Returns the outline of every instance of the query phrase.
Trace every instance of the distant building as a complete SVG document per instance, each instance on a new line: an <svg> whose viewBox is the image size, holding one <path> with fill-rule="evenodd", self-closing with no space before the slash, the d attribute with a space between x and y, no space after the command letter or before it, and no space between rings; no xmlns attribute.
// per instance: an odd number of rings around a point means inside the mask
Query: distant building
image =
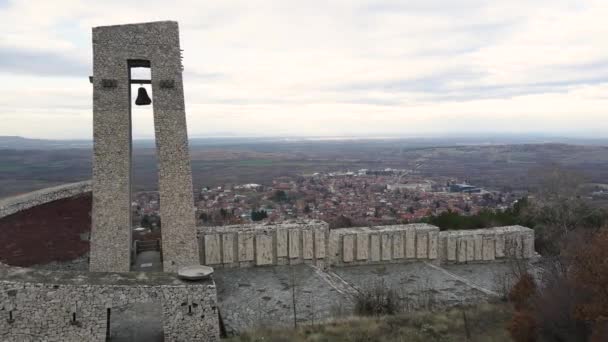
<svg viewBox="0 0 608 342"><path fill-rule="evenodd" d="M258 189L262 187L262 185L254 183L250 183L246 184L235 186L235 189L243 189L252 190Z"/></svg>
<svg viewBox="0 0 608 342"><path fill-rule="evenodd" d="M275 185L274 184L273 189L278 190L283 190L285 191L290 190L293 188L292 184L288 183L279 183Z"/></svg>
<svg viewBox="0 0 608 342"><path fill-rule="evenodd" d="M471 193L479 193L481 192L481 188L467 184L451 184L450 187L450 192Z"/></svg>
<svg viewBox="0 0 608 342"><path fill-rule="evenodd" d="M416 183L402 183L388 184L386 189L392 191L401 190L424 191L424 192L431 191L432 189L432 184L429 182L418 182Z"/></svg>

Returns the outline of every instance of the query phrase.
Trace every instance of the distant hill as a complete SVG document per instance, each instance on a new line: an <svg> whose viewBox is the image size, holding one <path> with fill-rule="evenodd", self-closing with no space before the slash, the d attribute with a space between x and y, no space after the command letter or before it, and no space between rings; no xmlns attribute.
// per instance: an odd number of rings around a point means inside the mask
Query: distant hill
<svg viewBox="0 0 608 342"><path fill-rule="evenodd" d="M509 144L504 138L384 139L339 138L334 139L308 138L289 139L281 138L190 138L190 151L194 188L227 184L252 183L271 184L273 179L282 176L295 176L305 173L331 171L388 168L410 169L425 177L451 177L490 189L526 189L540 181L531 171L556 164L585 175L590 182L605 184L608 177L608 143L602 146L600 140L594 141L566 140L570 143L549 143L548 139L539 139L540 143L522 143L523 139L518 139ZM59 184L91 179L92 141L48 140L28 139L19 137L0 137L0 198ZM133 191L154 190L158 184L158 169L153 140L135 140L133 152Z"/></svg>
<svg viewBox="0 0 608 342"><path fill-rule="evenodd" d="M472 135L457 135L441 137L366 137L362 136L320 137L208 137L191 137L189 141L190 147L266 144L276 145L277 143L289 145L298 144L310 145L327 143L339 144L353 142L381 143L389 142L405 144L409 147L436 147L482 145L506 145L555 143L579 145L601 145L608 146L608 138L578 138L527 134ZM83 139L79 140L60 140L34 139L17 136L0 136L0 149L27 150L48 150L82 148L91 149L93 144L92 140ZM134 148L151 148L155 146L154 139L134 139Z"/></svg>
<svg viewBox="0 0 608 342"><path fill-rule="evenodd" d="M25 149L39 149L43 150L50 149L83 148L92 148L92 140L53 140L33 139L16 136L0 136L0 149L14 149L18 150Z"/></svg>

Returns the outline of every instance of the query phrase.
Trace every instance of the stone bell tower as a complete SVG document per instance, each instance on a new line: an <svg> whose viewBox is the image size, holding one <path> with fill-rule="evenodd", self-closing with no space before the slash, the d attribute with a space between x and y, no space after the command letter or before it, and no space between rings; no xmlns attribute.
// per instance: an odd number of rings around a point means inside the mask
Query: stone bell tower
<svg viewBox="0 0 608 342"><path fill-rule="evenodd" d="M163 268L164 272L174 272L181 266L200 264L196 236L191 169L187 136L178 23L173 21L98 27L93 28L93 116L94 138L93 175L93 201L90 258L90 271L125 272L130 271L131 247L131 160L132 152L131 101L131 84L151 84L156 144L158 160ZM131 80L131 68L151 68L151 80Z"/></svg>

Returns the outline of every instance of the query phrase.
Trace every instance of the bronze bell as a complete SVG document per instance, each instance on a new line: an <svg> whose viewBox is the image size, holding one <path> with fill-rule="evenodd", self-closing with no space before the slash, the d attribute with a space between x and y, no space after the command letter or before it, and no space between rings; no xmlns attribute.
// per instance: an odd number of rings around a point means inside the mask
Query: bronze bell
<svg viewBox="0 0 608 342"><path fill-rule="evenodd" d="M143 105L147 105L151 104L152 101L151 100L147 93L146 89L142 86L138 88L138 94L136 100L135 99L135 104L139 106Z"/></svg>

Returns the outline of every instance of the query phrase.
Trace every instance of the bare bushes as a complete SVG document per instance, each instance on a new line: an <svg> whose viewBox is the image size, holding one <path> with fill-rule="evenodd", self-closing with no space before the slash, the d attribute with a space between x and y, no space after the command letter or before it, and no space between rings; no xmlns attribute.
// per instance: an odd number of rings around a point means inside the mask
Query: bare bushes
<svg viewBox="0 0 608 342"><path fill-rule="evenodd" d="M537 290L536 283L532 275L526 273L520 277L516 284L511 290L509 294L508 299L513 303L516 310L522 310L531 307L531 301Z"/></svg>
<svg viewBox="0 0 608 342"><path fill-rule="evenodd" d="M396 291L387 287L383 281L370 288L360 291L355 297L355 306L354 310L356 315L369 316L394 315L399 311L399 298Z"/></svg>
<svg viewBox="0 0 608 342"><path fill-rule="evenodd" d="M537 325L532 302L536 294L537 288L535 280L529 273L524 273L519 279L509 293L508 298L513 304L516 310L507 328L510 334L515 342L535 342L537 334Z"/></svg>
<svg viewBox="0 0 608 342"><path fill-rule="evenodd" d="M588 231L574 232L570 235L568 244L562 248L559 256L545 260L541 282L535 284L534 277L523 275L510 292L509 297L516 310L509 325L509 331L515 341L528 342L536 341L551 342L571 341L576 342L585 342L608 341L608 261L608 230L604 229L594 234Z"/></svg>

